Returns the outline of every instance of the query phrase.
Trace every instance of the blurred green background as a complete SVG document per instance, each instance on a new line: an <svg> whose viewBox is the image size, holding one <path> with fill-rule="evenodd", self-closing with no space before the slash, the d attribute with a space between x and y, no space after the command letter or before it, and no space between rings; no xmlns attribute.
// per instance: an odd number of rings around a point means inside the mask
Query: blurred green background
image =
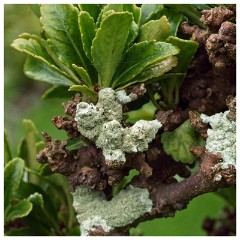
<svg viewBox="0 0 240 240"><path fill-rule="evenodd" d="M23 133L20 121L24 118L31 118L40 132L44 130L51 134L55 138L64 140L66 136L63 132L56 129L52 124L51 120L53 116L63 114L62 102L66 102L66 99L41 100L41 96L50 85L28 79L23 73L23 67L25 58L25 54L19 53L10 47L11 42L18 37L18 35L24 32L39 34L40 30L39 21L32 11L29 5L20 5L6 4L4 7L4 72L5 79L4 84L4 122L5 126L13 152L17 152L17 145ZM217 217L221 210L226 205L225 200L215 193L210 193L199 197L191 202L186 210L177 213L174 218L162 219L157 219L142 223L130 232L134 235L157 236L203 236L207 234L202 229L203 220L207 217Z"/></svg>

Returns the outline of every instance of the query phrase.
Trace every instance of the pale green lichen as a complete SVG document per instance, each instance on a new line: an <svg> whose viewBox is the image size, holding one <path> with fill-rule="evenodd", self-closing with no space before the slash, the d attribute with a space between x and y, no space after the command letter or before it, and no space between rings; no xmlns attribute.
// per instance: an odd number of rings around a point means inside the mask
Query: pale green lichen
<svg viewBox="0 0 240 240"><path fill-rule="evenodd" d="M155 136L158 130L161 126L161 124L158 120L148 121L142 120L138 120L132 127L124 129L123 140L123 145L122 147L124 152L142 152L148 149L148 144Z"/></svg>
<svg viewBox="0 0 240 240"><path fill-rule="evenodd" d="M201 113L201 117L204 123L209 124L210 124L211 128L207 131L208 136L206 142L206 149L210 152L216 154L220 154L221 158L222 158L222 162L217 165L221 167L221 169L225 169L229 167L229 165L234 165L232 166L236 167L236 122L232 121L230 121L227 117L229 111L227 111L223 113L218 113L212 116L207 116ZM217 181L221 180L221 176L216 176L215 179Z"/></svg>
<svg viewBox="0 0 240 240"><path fill-rule="evenodd" d="M137 95L133 93L132 93L128 95L127 94L125 90L119 90L121 91L117 91L116 94L117 99L119 103L124 104L126 104L137 99Z"/></svg>
<svg viewBox="0 0 240 240"><path fill-rule="evenodd" d="M78 186L73 194L73 205L77 214L77 219L80 225L82 235L88 235L89 231L94 230L97 226L101 226L106 233L118 227L123 227L129 224L146 213L150 212L152 208L153 203L149 198L149 193L147 189L134 188L134 187L130 185L109 201L107 201L104 195L99 191L90 189L84 186Z"/></svg>
<svg viewBox="0 0 240 240"><path fill-rule="evenodd" d="M142 152L148 150L148 143L152 141L162 124L156 120L148 121L141 120L136 122L132 127L123 128L121 124L122 118L122 105L130 100L129 99L133 100L136 96L134 94L130 97L126 95L125 91L116 92L110 88L107 88L100 90L98 103L95 105L81 102L77 106L75 121L77 121L79 132L84 136L94 141L95 141L97 147L101 148L103 150L103 154L106 160L118 162L125 162L125 152Z"/></svg>

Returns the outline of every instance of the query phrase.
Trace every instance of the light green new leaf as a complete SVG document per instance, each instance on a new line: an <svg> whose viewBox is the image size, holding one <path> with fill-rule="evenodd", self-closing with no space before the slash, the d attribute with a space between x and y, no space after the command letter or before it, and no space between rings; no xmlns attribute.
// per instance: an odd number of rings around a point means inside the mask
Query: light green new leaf
<svg viewBox="0 0 240 240"><path fill-rule="evenodd" d="M40 19L41 24L47 38L50 47L56 54L61 62L68 66L70 68L72 68L72 64L76 64L82 66L87 69L89 62L83 50L82 46L81 37L78 25L78 18L79 10L71 4L43 4L40 9L42 17Z"/></svg>
<svg viewBox="0 0 240 240"><path fill-rule="evenodd" d="M95 38L92 45L92 54L94 65L97 70L100 77L100 87L109 87L117 66L121 58L128 36L130 27L133 20L132 14L126 12L123 13L113 13L109 15L102 22L100 27L97 31Z"/></svg>
<svg viewBox="0 0 240 240"><path fill-rule="evenodd" d="M141 9L141 14L140 25L144 24L146 22L150 19L151 15L163 8L163 4L142 4Z"/></svg>
<svg viewBox="0 0 240 240"><path fill-rule="evenodd" d="M73 67L76 71L80 77L83 83L86 85L90 87L94 85L94 83L92 83L90 78L87 72L84 68L76 66L77 65L73 64Z"/></svg>
<svg viewBox="0 0 240 240"><path fill-rule="evenodd" d="M172 132L168 131L163 133L161 136L161 141L163 144L164 151L169 155L171 155L174 160L178 162L186 163L190 163L190 164L194 162L196 158L189 150L190 147L193 146L203 145L204 143L199 133L198 133L191 127L190 120L186 120L182 125L173 131Z"/></svg>
<svg viewBox="0 0 240 240"><path fill-rule="evenodd" d="M91 17L95 18L94 19L94 22L96 22L101 11L101 9L99 5L100 4L79 4L79 7L81 11L85 11L89 13Z"/></svg>
<svg viewBox="0 0 240 240"><path fill-rule="evenodd" d="M133 45L129 50L124 56L119 66L115 75L112 83L112 87L115 88L118 86L121 86L128 82L136 76L148 66L171 56L179 53L179 49L175 46L171 44L162 42L149 41L145 41Z"/></svg>
<svg viewBox="0 0 240 240"><path fill-rule="evenodd" d="M92 42L95 36L96 31L96 27L93 19L88 12L84 11L81 11L79 15L78 21L81 34L82 41L83 45L83 48L87 57L92 61L91 50Z"/></svg>
<svg viewBox="0 0 240 240"><path fill-rule="evenodd" d="M140 27L138 41L139 42L143 41L148 40L165 41L166 39L170 34L170 24L165 15L158 20L152 20L146 23Z"/></svg>
<svg viewBox="0 0 240 240"><path fill-rule="evenodd" d="M68 92L68 88L70 87L62 86L55 85L53 86L44 92L44 94L40 97L45 100L45 99L60 98L66 98L68 99L75 95L74 94L70 92Z"/></svg>
<svg viewBox="0 0 240 240"><path fill-rule="evenodd" d="M28 77L32 79L49 83L53 85L55 85L69 86L74 85L73 80L62 74L64 73L60 70L54 65L50 65L35 58L29 55L26 60L25 64L24 65L24 72Z"/></svg>
<svg viewBox="0 0 240 240"><path fill-rule="evenodd" d="M27 200L28 199L23 199L15 205L10 206L5 210L4 215L4 221L6 222L11 221L15 219L20 218L27 216L31 212L32 208L32 203Z"/></svg>
<svg viewBox="0 0 240 240"><path fill-rule="evenodd" d="M4 165L8 163L12 158L11 150L10 149L9 143L7 135L6 130L4 130Z"/></svg>
<svg viewBox="0 0 240 240"><path fill-rule="evenodd" d="M19 158L14 158L5 165L4 170L4 207L8 206L13 198L16 196L21 180L22 181L24 170L25 164L23 159Z"/></svg>

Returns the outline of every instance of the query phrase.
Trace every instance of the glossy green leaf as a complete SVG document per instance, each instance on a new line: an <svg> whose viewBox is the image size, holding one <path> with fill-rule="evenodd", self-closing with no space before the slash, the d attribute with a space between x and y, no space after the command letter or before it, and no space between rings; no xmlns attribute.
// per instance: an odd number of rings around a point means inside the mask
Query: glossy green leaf
<svg viewBox="0 0 240 240"><path fill-rule="evenodd" d="M173 10L166 8L164 8L152 15L151 16L151 20L156 20L164 16L166 16L170 24L170 36L176 36L178 31L179 26L183 18L183 14L177 12Z"/></svg>
<svg viewBox="0 0 240 240"><path fill-rule="evenodd" d="M164 132L161 136L161 141L163 144L164 151L169 155L171 155L174 160L178 162L187 163L191 164L195 161L196 157L188 149L192 146L196 146L203 145L204 143L199 133L196 132L192 127L190 123L190 120L186 120L182 125L171 132L169 131Z"/></svg>
<svg viewBox="0 0 240 240"><path fill-rule="evenodd" d="M129 50L124 56L118 68L113 80L112 85L115 89L117 86L124 85L129 82L143 70L143 69L152 64L169 57L170 56L175 55L179 53L179 49L173 45L168 43L151 41L145 41L133 45Z"/></svg>
<svg viewBox="0 0 240 240"><path fill-rule="evenodd" d="M136 82L144 82L149 79L155 78L160 76L167 72L177 65L178 61L177 57L173 56L171 56L167 58L159 61L155 63L150 65L147 67L134 78L131 82L135 81Z"/></svg>
<svg viewBox="0 0 240 240"><path fill-rule="evenodd" d="M79 7L81 11L85 11L89 13L91 17L95 18L94 19L94 22L96 22L101 11L101 9L99 5L100 4L79 4Z"/></svg>
<svg viewBox="0 0 240 240"><path fill-rule="evenodd" d="M199 45L196 41L188 40L181 39L176 37L170 36L167 40L167 42L172 44L176 46L180 49L180 53L178 55L178 60L179 58L178 64L173 70L173 72L186 73L187 69L193 58L197 50ZM177 77L173 79L171 80L177 82L177 88L179 88L182 82L183 78L184 77Z"/></svg>
<svg viewBox="0 0 240 240"><path fill-rule="evenodd" d="M73 95L74 97L74 94L68 91L68 88L70 87L62 86L55 85L53 86L44 92L44 94L40 97L45 100L47 99L58 98L68 98L68 99L72 97Z"/></svg>
<svg viewBox="0 0 240 240"><path fill-rule="evenodd" d="M12 154L10 148L8 139L7 134L5 129L4 132L4 165L8 163L12 158Z"/></svg>
<svg viewBox="0 0 240 240"><path fill-rule="evenodd" d="M84 11L81 11L79 15L78 21L81 34L82 41L83 45L83 48L87 57L92 61L91 48L93 39L94 39L96 31L96 27L93 19L88 12Z"/></svg>
<svg viewBox="0 0 240 240"><path fill-rule="evenodd" d="M200 20L201 14L200 10L199 12L195 6L191 4L164 4L164 6L165 6L176 11L176 12L181 13L189 18L193 24L196 24L202 28L205 28L205 26Z"/></svg>
<svg viewBox="0 0 240 240"><path fill-rule="evenodd" d="M27 56L26 63L25 61L24 68L24 72L28 77L32 79L49 83L53 85L55 85L70 86L74 84L71 79L63 75L61 70L58 69L55 65L51 65L47 64L46 63L34 58L31 56Z"/></svg>
<svg viewBox="0 0 240 240"><path fill-rule="evenodd" d="M41 14L42 16L40 20L43 29L48 40L48 43L50 47L55 53L61 62L68 66L70 68L72 68L72 64L76 64L82 66L87 69L89 62L84 52L82 47L81 36L78 25L78 18L79 10L71 4L42 4L40 10L41 8Z"/></svg>
<svg viewBox="0 0 240 240"><path fill-rule="evenodd" d="M142 4L141 9L141 16L140 23L141 25L148 21L150 19L151 15L163 8L163 4Z"/></svg>
<svg viewBox="0 0 240 240"><path fill-rule="evenodd" d="M73 82L75 83L79 83L79 81L72 71L72 70L59 60L55 53L49 46L48 42L44 39L36 35L25 33L19 35L19 39L16 40L10 45L20 51L24 52L41 61L45 63L51 67L58 70L62 75L68 78Z"/></svg>
<svg viewBox="0 0 240 240"><path fill-rule="evenodd" d="M44 81L52 84L67 85L73 85L73 79L67 74L54 65L55 64L53 60L43 46L37 40L30 37L35 37L27 34L26 34L22 34L23 37L15 40L11 45L13 47L18 50L26 53L30 55L27 59L24 69L26 75L31 78L35 80ZM37 69L41 67L39 75ZM36 63L36 66L33 65Z"/></svg>
<svg viewBox="0 0 240 240"><path fill-rule="evenodd" d="M28 199L23 199L15 205L13 205L7 209L4 213L4 221L6 222L11 221L15 219L24 217L28 215L31 212L32 208L32 203L27 200Z"/></svg>
<svg viewBox="0 0 240 240"><path fill-rule="evenodd" d="M94 85L94 83L92 83L90 78L87 72L84 68L76 66L77 65L73 64L73 67L80 77L81 81L86 85L90 87Z"/></svg>
<svg viewBox="0 0 240 240"><path fill-rule="evenodd" d="M139 42L148 40L165 41L166 39L170 34L170 24L166 16L164 16L157 20L152 20L146 23L140 27L138 41Z"/></svg>
<svg viewBox="0 0 240 240"><path fill-rule="evenodd" d="M22 181L24 170L25 164L23 159L19 158L14 158L5 165L4 170L4 207L8 206L13 198L16 196L21 180Z"/></svg>
<svg viewBox="0 0 240 240"><path fill-rule="evenodd" d="M126 12L124 13L113 13L111 14L103 20L100 27L97 31L95 39L93 40L92 49L92 55L94 64L99 74L100 78L100 87L109 87L117 66L121 58L128 36L132 20L132 14Z"/></svg>

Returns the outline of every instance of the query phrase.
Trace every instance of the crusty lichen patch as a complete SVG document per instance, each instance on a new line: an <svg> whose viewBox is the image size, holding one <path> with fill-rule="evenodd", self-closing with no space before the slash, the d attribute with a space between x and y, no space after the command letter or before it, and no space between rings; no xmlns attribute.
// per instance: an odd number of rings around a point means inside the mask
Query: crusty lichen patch
<svg viewBox="0 0 240 240"><path fill-rule="evenodd" d="M98 103L95 105L82 102L77 105L76 115L75 119L78 125L79 132L84 136L95 142L97 147L102 148L105 159L111 162L125 162L125 152L131 153L134 152L142 152L148 150L148 143L152 141L162 124L158 120L148 121L142 120L138 121L131 127L123 128L121 124L122 118L122 105L136 98L132 96L127 96L124 91L116 92L110 88L105 88L100 90Z"/></svg>
<svg viewBox="0 0 240 240"><path fill-rule="evenodd" d="M89 235L89 231L94 231L96 227L101 226L106 233L118 227L122 227L127 225L133 222L134 220L151 211L153 203L149 198L149 193L147 189L134 188L134 187L130 185L109 201L108 202L102 192L95 190L90 189L84 186L78 186L73 194L73 205L76 211L78 221L80 224L81 231L81 235Z"/></svg>
<svg viewBox="0 0 240 240"><path fill-rule="evenodd" d="M235 167L236 169L236 122L232 121L230 121L227 117L229 111L227 111L223 113L218 113L212 116L208 116L201 113L201 117L204 123L208 124L212 127L207 131L206 149L210 152L216 154L220 154L221 158L222 158L222 162L217 164L221 169L226 169L231 165ZM217 181L221 180L221 176L219 175L214 179Z"/></svg>

